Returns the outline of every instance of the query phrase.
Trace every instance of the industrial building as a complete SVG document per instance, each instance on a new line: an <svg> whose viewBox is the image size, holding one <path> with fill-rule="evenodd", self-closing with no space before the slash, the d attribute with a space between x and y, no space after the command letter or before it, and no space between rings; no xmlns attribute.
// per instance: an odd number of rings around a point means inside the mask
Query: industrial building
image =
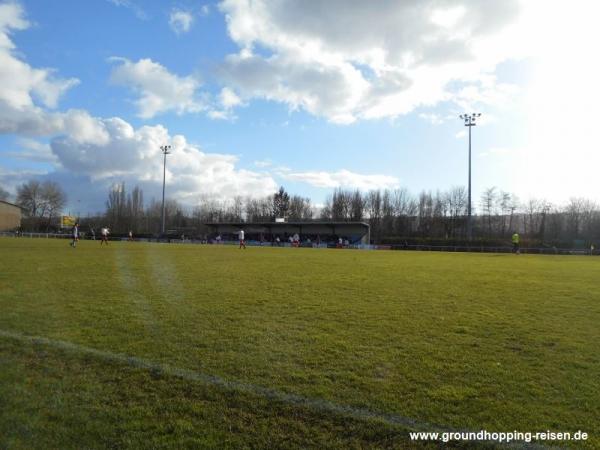
<svg viewBox="0 0 600 450"><path fill-rule="evenodd" d="M21 225L22 213L22 209L20 206L4 201L0 200L0 231L10 231L14 230L19 229Z"/></svg>

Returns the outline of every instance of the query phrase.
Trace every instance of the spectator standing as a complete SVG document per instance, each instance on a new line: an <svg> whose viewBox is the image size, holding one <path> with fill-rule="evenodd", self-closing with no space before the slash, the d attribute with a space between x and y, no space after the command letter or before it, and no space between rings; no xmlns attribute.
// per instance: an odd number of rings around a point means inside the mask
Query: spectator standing
<svg viewBox="0 0 600 450"><path fill-rule="evenodd" d="M104 242L107 246L108 244L108 236L110 232L108 228L107 227L103 227L101 230L101 247Z"/></svg>
<svg viewBox="0 0 600 450"><path fill-rule="evenodd" d="M76 222L73 227L72 230L72 242L70 243L71 247L75 248L77 243L79 239L79 224Z"/></svg>
<svg viewBox="0 0 600 450"><path fill-rule="evenodd" d="M239 232L239 248L242 249L246 249L245 238L245 234L243 229L242 228Z"/></svg>
<svg viewBox="0 0 600 450"><path fill-rule="evenodd" d="M512 240L513 250L512 248L513 253L520 254L520 237L518 233L516 231L512 236Z"/></svg>

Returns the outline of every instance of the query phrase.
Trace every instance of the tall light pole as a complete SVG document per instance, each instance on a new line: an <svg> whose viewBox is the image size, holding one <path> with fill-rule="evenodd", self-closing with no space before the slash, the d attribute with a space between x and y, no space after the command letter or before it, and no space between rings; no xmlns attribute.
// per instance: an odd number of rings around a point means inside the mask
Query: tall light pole
<svg viewBox="0 0 600 450"><path fill-rule="evenodd" d="M472 198L471 175L471 161L472 157L471 146L471 128L476 125L476 119L481 116L481 113L473 113L471 114L463 114L458 117L464 121L464 125L469 128L469 150L468 157L469 155L468 164L468 213L467 232L467 236L468 240L472 240Z"/></svg>
<svg viewBox="0 0 600 450"><path fill-rule="evenodd" d="M166 171L166 156L170 153L171 145L164 145L160 147L164 157L163 166L163 179L162 202L162 220L161 233L164 234L165 232L165 193Z"/></svg>

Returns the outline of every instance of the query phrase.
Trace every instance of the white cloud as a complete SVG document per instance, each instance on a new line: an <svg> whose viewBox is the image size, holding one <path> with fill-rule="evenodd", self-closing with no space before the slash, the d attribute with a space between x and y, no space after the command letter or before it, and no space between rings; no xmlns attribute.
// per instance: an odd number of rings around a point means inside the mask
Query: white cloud
<svg viewBox="0 0 600 450"><path fill-rule="evenodd" d="M141 8L134 2L130 0L107 0L112 4L119 7L123 7L132 11L138 19L145 20L149 18L145 11Z"/></svg>
<svg viewBox="0 0 600 450"><path fill-rule="evenodd" d="M467 3L458 0L445 2L423 0L379 2L376 8L368 2L348 2L344 0L302 3L286 0L275 2L266 1L226 0L219 7L225 13L230 36L240 47L239 53L227 57L222 67L223 80L239 90L244 98L262 98L287 104L292 110L300 108L336 123L351 123L360 119L392 117L408 113L420 106L431 106L443 101L456 101L463 105L467 103L496 103L512 93L510 86L496 82L493 72L498 63L522 54L520 39L523 35L519 15L519 1Z"/></svg>
<svg viewBox="0 0 600 450"><path fill-rule="evenodd" d="M443 123L444 123L445 119L444 117L438 114L434 113L420 113L418 117L429 122L434 125L439 125Z"/></svg>
<svg viewBox="0 0 600 450"><path fill-rule="evenodd" d="M453 100L462 111L470 111L477 110L479 105L493 105L497 107L501 107L512 101L519 93L518 87L513 84L497 82L496 77L492 75L484 75L475 83L460 88L454 95Z"/></svg>
<svg viewBox="0 0 600 450"><path fill-rule="evenodd" d="M200 7L200 15L203 16L208 16L210 13L210 5L206 4Z"/></svg>
<svg viewBox="0 0 600 450"><path fill-rule="evenodd" d="M201 195L218 196L228 198L238 195L261 196L270 194L278 187L269 175L236 168L237 158L233 155L205 153L198 147L187 142L186 138L181 135L171 136L166 128L160 125L154 126L145 126L135 129L127 122L119 118L102 119L92 118L97 123L89 129L102 130L106 138L95 141L88 140L83 142L79 136L67 135L54 138L51 142L51 148L65 170L88 177L94 182L105 185L110 182L124 180L130 183L142 183L156 187L162 184L162 167L163 161L160 146L171 142L172 151L167 160L167 179L170 195L187 204L193 204Z"/></svg>
<svg viewBox="0 0 600 450"><path fill-rule="evenodd" d="M229 112L222 110L210 110L207 114L209 118L217 120L228 120L232 118L229 113Z"/></svg>
<svg viewBox="0 0 600 450"><path fill-rule="evenodd" d="M73 141L81 145L93 144L98 145L106 145L109 141L110 137L103 122L99 121L91 116L86 111L78 110L69 110L63 117L63 131Z"/></svg>
<svg viewBox="0 0 600 450"><path fill-rule="evenodd" d="M20 151L10 151L5 153L5 155L11 158L37 162L42 162L54 164L58 164L58 158L52 152L49 144L44 142L29 138L22 137L17 139L17 143L20 147Z"/></svg>
<svg viewBox="0 0 600 450"><path fill-rule="evenodd" d="M229 88L223 88L220 93L219 97L221 105L225 108L231 108L239 105L242 103L240 98L234 91Z"/></svg>
<svg viewBox="0 0 600 450"><path fill-rule="evenodd" d="M12 196L12 200L14 201L16 196L17 187L28 180L34 178L42 177L48 173L43 170L21 169L17 170L11 169L10 170L0 166L0 187L8 191Z"/></svg>
<svg viewBox="0 0 600 450"><path fill-rule="evenodd" d="M119 64L113 68L111 75L111 81L116 84L126 86L132 89L139 97L135 102L138 108L138 115L143 118L151 118L158 114L172 111L178 114L199 112L206 109L205 102L198 97L197 91L201 84L199 80L192 76L180 77L169 72L164 66L149 59L141 59L137 62L133 62L125 58L114 57L110 60Z"/></svg>
<svg viewBox="0 0 600 450"><path fill-rule="evenodd" d="M463 18L466 12L466 9L464 5L453 6L455 7L440 8L434 9L430 17L431 22L438 26L445 28L451 28L455 27L459 20Z"/></svg>
<svg viewBox="0 0 600 450"><path fill-rule="evenodd" d="M317 171L300 172L280 171L279 174L282 178L292 181L300 181L319 188L337 188L341 187L348 188L355 188L363 190L380 189L393 188L399 186L399 181L396 177L385 175L367 175L355 173L344 169L335 172Z"/></svg>
<svg viewBox="0 0 600 450"><path fill-rule="evenodd" d="M15 132L29 134L42 134L53 131L60 127L61 118L47 112L43 108L55 108L61 96L69 89L79 83L76 78L66 79L55 77L52 69L35 69L25 62L16 54L14 44L11 39L10 34L15 30L22 30L28 28L29 24L22 8L18 3L5 3L0 5L0 133L10 133Z"/></svg>
<svg viewBox="0 0 600 450"><path fill-rule="evenodd" d="M283 56L275 56L266 59L256 55L239 54L227 56L223 70L225 80L233 84L248 97L257 97L286 103L293 110L302 108L315 115L323 115L337 123L351 123L356 119L349 111L353 110L368 88L368 84L362 77L359 71L350 64L332 61L322 65L312 65L310 59L298 54L287 54Z"/></svg>
<svg viewBox="0 0 600 450"><path fill-rule="evenodd" d="M273 162L269 159L265 159L265 160L258 161L254 161L254 165L259 168L264 168L272 166Z"/></svg>
<svg viewBox="0 0 600 450"><path fill-rule="evenodd" d="M550 198L554 201L566 201L571 195L599 199L600 185L598 170L600 163L598 118L600 114L600 67L597 60L597 44L600 40L600 29L597 25L597 18L600 14L600 3L578 0L567 3L549 2L531 0L526 7L527 21L531 24L529 45L533 47L536 55L530 83L524 94L526 109L522 125L528 134L526 145L514 150L515 159L513 181L515 188L523 198L531 197ZM545 20L540 20L539 12L543 8Z"/></svg>
<svg viewBox="0 0 600 450"><path fill-rule="evenodd" d="M236 168L237 160L235 156L223 154L210 154L187 142L182 135L171 136L166 128L159 126L135 128L121 118L99 118L91 116L87 111L73 109L62 112L50 111L63 93L78 81L55 78L50 70L33 68L14 55L15 48L10 36L10 31L27 28L28 24L19 4L0 4L0 133L12 133L19 136L17 142L22 150L4 153L9 157L52 163L57 170L49 173L30 171L10 171L0 168L0 180L12 189L27 177L40 176L57 178L78 196L105 194L105 188L115 181L124 181L131 185L140 183L151 192L158 192L162 182L162 160L159 147L169 141L173 146L173 153L169 157L167 175L171 195L188 204L194 203L200 195L217 195L224 198L240 195L260 196L270 194L278 187L269 175ZM141 95L138 103L141 115L150 116L163 111L190 112L203 109L195 94L200 82L191 77L177 77L150 60L141 60L136 63L119 58L119 66L113 70L113 80L133 86ZM235 95L225 90L222 95L223 105L229 107L237 103ZM50 144L31 138L26 135L51 137Z"/></svg>
<svg viewBox="0 0 600 450"><path fill-rule="evenodd" d="M178 9L173 9L170 14L169 19L169 24L171 28L176 34L180 34L189 32L192 26L194 21L194 17L191 12Z"/></svg>
<svg viewBox="0 0 600 450"><path fill-rule="evenodd" d="M225 87L220 92L216 104L212 106L208 114L209 117L213 119L227 120L231 120L236 118L233 112L233 108L243 104L241 99L232 89Z"/></svg>

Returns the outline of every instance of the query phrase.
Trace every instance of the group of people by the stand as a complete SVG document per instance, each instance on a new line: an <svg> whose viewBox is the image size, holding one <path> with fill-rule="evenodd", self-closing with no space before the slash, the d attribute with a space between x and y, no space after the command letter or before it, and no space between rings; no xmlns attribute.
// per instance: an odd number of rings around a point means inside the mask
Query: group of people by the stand
<svg viewBox="0 0 600 450"><path fill-rule="evenodd" d="M287 240L291 247L300 247L302 244L300 234L296 233L294 235L290 235ZM246 249L245 231L242 229L237 232L239 243L239 249ZM320 246L321 242L320 236L317 236L314 242L308 236L303 243L309 246L313 245ZM350 243L348 239L344 240L341 236L336 243L336 248L341 248L348 247ZM272 244L276 246L281 246L282 242L279 236L275 236L272 240ZM219 233L213 241L217 244L223 243L223 239ZM260 242L266 242L261 234Z"/></svg>

